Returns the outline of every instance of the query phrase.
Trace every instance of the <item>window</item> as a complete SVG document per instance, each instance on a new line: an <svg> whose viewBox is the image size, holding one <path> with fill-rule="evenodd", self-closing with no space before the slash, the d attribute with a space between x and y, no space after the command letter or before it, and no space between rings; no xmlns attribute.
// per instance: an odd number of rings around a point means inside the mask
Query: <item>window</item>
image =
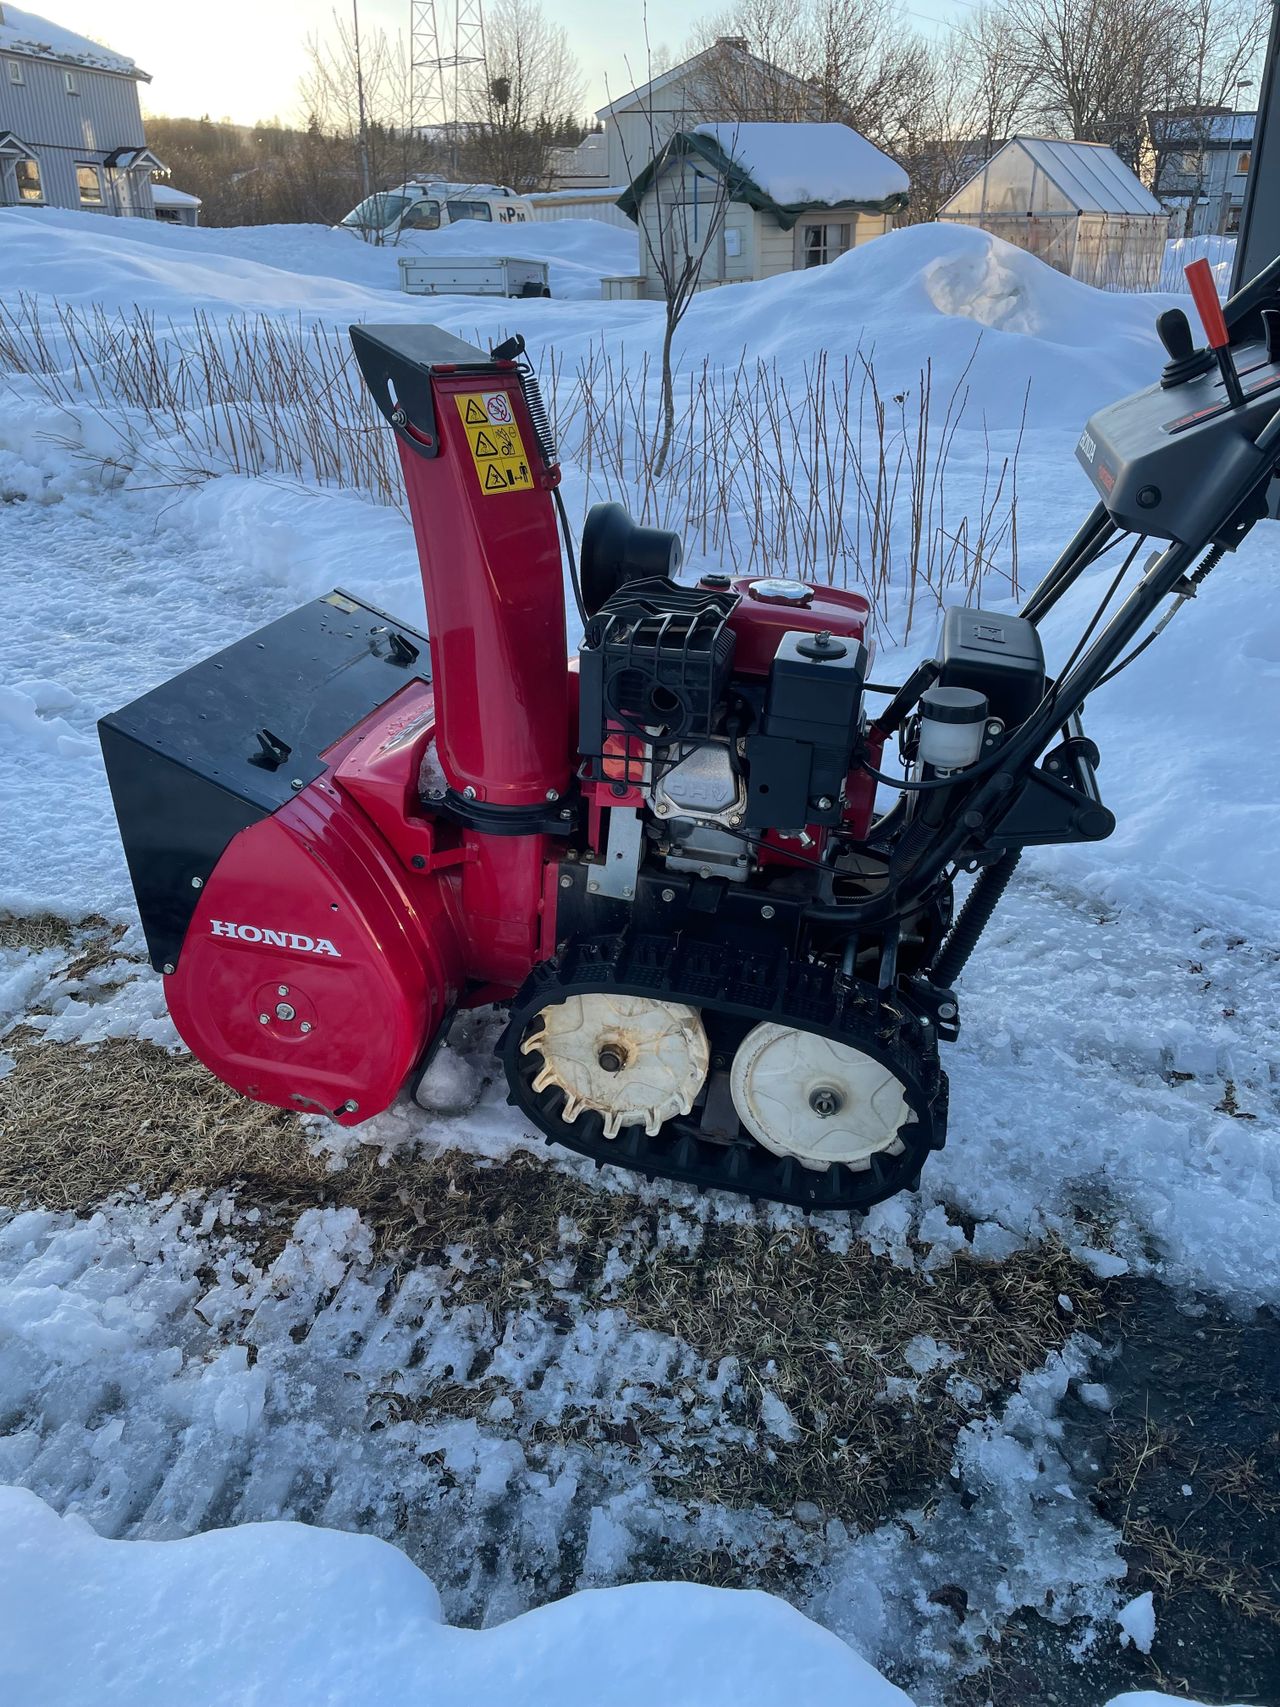
<svg viewBox="0 0 1280 1707"><path fill-rule="evenodd" d="M39 166L37 161L31 157L15 161L15 175L19 202L41 202L43 198Z"/></svg>
<svg viewBox="0 0 1280 1707"><path fill-rule="evenodd" d="M1237 156L1235 168L1236 175L1247 176L1250 170L1251 162L1251 151L1242 151Z"/></svg>
<svg viewBox="0 0 1280 1707"><path fill-rule="evenodd" d="M345 227L380 232L396 224L410 206L409 198L397 194L379 193L365 199L340 222Z"/></svg>
<svg viewBox="0 0 1280 1707"><path fill-rule="evenodd" d="M492 221L491 209L486 201L451 200L446 203L452 223L467 220Z"/></svg>
<svg viewBox="0 0 1280 1707"><path fill-rule="evenodd" d="M406 211L401 222L403 230L435 230L440 228L440 203L428 200L415 203Z"/></svg>
<svg viewBox="0 0 1280 1707"><path fill-rule="evenodd" d="M810 224L805 226L802 241L803 265L805 269L828 264L846 253L850 246L851 227L848 223L838 224Z"/></svg>
<svg viewBox="0 0 1280 1707"><path fill-rule="evenodd" d="M79 194L80 206L101 206L104 199L100 174L97 165L81 163L76 166L76 175Z"/></svg>
<svg viewBox="0 0 1280 1707"><path fill-rule="evenodd" d="M79 95L76 73L67 70L64 74L64 83L67 95Z"/></svg>
<svg viewBox="0 0 1280 1707"><path fill-rule="evenodd" d="M7 62L8 79L11 84L22 85L25 81L24 72L21 63L15 60L9 60Z"/></svg>

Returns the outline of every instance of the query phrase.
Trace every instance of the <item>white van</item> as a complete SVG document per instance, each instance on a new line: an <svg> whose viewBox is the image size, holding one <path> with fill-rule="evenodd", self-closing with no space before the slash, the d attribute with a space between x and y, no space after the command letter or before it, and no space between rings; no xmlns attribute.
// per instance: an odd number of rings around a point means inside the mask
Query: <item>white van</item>
<svg viewBox="0 0 1280 1707"><path fill-rule="evenodd" d="M376 244L394 243L401 233L436 230L451 224L469 221L488 222L504 226L532 222L532 205L505 186L473 184L454 184L431 181L409 181L396 188L371 195L343 218L339 227Z"/></svg>

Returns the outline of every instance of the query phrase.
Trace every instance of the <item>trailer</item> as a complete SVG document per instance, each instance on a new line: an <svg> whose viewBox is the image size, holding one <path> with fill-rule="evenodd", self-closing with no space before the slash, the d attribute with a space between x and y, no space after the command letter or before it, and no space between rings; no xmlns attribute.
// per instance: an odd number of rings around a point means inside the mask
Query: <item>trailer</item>
<svg viewBox="0 0 1280 1707"><path fill-rule="evenodd" d="M459 294L513 298L550 297L547 262L516 257L441 257L401 256L398 261L401 291L424 295Z"/></svg>

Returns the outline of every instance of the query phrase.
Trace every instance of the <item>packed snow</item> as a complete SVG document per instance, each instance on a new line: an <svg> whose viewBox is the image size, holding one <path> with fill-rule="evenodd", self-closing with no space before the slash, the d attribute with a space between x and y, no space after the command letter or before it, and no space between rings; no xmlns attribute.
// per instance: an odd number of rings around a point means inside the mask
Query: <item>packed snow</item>
<svg viewBox="0 0 1280 1707"><path fill-rule="evenodd" d="M14 6L6 0L0 11L0 50L56 60L97 69L134 75L139 73L133 60L44 18Z"/></svg>
<svg viewBox="0 0 1280 1707"><path fill-rule="evenodd" d="M877 202L909 191L909 179L902 167L849 126L837 123L719 123L697 125L694 134L709 136L779 207L803 204L830 205L854 202Z"/></svg>
<svg viewBox="0 0 1280 1707"><path fill-rule="evenodd" d="M356 1211L306 1211L276 1260L258 1265L228 1242L208 1268L225 1206L127 1200L83 1219L40 1211L0 1219L0 1414L23 1419L0 1445L0 1537L1 1662L7 1700L225 1700L232 1655L252 1654L264 1700L511 1699L511 1667L524 1666L522 1702L575 1700L621 1671L634 1699L764 1700L786 1688L869 1705L907 1699L869 1669L911 1660L934 1679L982 1646L1019 1607L1079 1620L1091 1640L1139 1645L1161 1610L1123 1587L1117 1534L1073 1490L1058 1411L1069 1393L1106 1408L1097 1350L1082 1334L963 1431L955 1477L976 1495L857 1534L838 1524L659 1498L643 1464L581 1449L535 1465L491 1416L366 1429L364 1404L406 1370L467 1366L482 1329L447 1306L448 1265L407 1276L391 1304ZM964 980L965 1033L951 1052L952 1135L914 1195L873 1211L862 1232L890 1262L937 1264L968 1250L994 1262L1054 1234L1096 1273L1151 1275L1244 1305L1280 1299L1275 1009L1280 918L1272 855L1280 837L1280 766L1269 739L1280 709L1280 624L1273 594L1280 539L1260 527L1151 650L1087 708L1118 833L1099 847L1032 852ZM336 583L419 624L424 613L411 531L397 509L286 476L176 472L166 445L111 398L50 405L28 375L0 373L0 575L10 595L0 650L0 912L100 916L129 927L115 964L77 986L56 951L0 950L0 1075L18 1025L56 1042L132 1037L173 1045L159 980L138 966L141 939L93 732L97 716ZM1054 558L1092 498L1071 449L1091 409L1149 381L1163 359L1151 323L1169 297L1103 296L975 230L916 227L874 242L830 267L696 298L676 340L683 373L763 355L799 390L819 357L872 354L885 396L909 387L929 363L935 396L967 395L950 477L956 514L978 500L989 448L1020 445L1018 522L1024 587ZM147 312L177 349L202 314L221 327L242 311L325 327L425 317L395 286L396 254L314 226L211 231L16 209L0 212L0 298ZM599 300L600 276L635 270L634 236L569 220L521 228L525 252L552 260L554 299L515 304L435 299L429 317L479 344L520 329L545 378L605 348L634 383L661 340L661 306ZM503 1352L510 1402L550 1419L579 1392L625 1410L654 1369L686 1389L714 1433L724 1398L675 1335L640 1334L617 1309L574 1320L568 1392L545 1380L553 1328L532 1320ZM451 1147L498 1164L527 1142L475 1049L445 1056L423 1095L354 1133L316 1132L335 1167L362 1141L387 1156ZM688 1536L787 1549L804 1564L803 1616L766 1597L618 1585ZM1101 565L1044 627L1051 660L1062 661L1110 575ZM574 1597L537 1611L540 1562L558 1558L570 1535L583 1550ZM901 1383L948 1371L955 1348L927 1335L906 1347ZM600 496L631 496L570 463L564 493L575 517ZM357 1528L395 1534L403 1510L440 1598L406 1558ZM903 650L882 641L877 678L905 670L933 644L928 621ZM672 1192L654 1199L705 1224L749 1211ZM970 1597L960 1635L929 1594L958 1581ZM778 1442L796 1425L784 1399L765 1392L761 1422ZM480 226L464 228L474 254L499 240ZM1011 609L1012 588L993 577L985 597ZM684 1667L694 1647L718 1661L699 1674ZM548 1166L588 1174L538 1146ZM443 253L464 227L432 235Z"/></svg>

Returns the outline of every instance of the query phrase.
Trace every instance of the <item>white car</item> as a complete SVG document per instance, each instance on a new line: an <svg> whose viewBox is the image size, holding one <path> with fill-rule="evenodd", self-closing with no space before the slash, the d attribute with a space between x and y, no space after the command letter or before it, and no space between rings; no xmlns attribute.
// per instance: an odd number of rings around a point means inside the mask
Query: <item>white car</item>
<svg viewBox="0 0 1280 1707"><path fill-rule="evenodd" d="M504 186L410 181L393 189L372 194L345 216L338 227L375 243L394 243L403 232L429 231L465 221L491 222L502 226L531 222L532 205Z"/></svg>

